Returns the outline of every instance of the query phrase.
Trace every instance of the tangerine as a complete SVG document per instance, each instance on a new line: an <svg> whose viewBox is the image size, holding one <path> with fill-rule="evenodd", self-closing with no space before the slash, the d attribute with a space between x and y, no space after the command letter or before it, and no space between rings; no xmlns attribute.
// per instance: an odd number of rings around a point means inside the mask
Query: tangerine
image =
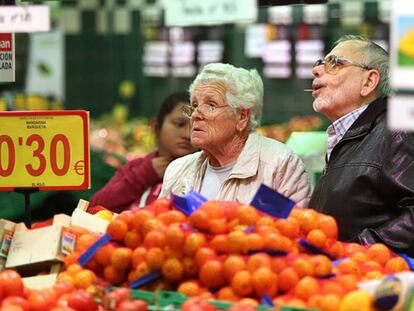
<svg viewBox="0 0 414 311"><path fill-rule="evenodd" d="M243 257L239 255L229 255L225 260L223 264L223 270L225 279L230 283L233 277L238 271L245 270L247 265Z"/></svg>
<svg viewBox="0 0 414 311"><path fill-rule="evenodd" d="M198 249L202 247L206 244L206 240L204 235L200 233L194 232L189 233L186 238L184 243L183 250L184 254L188 256L193 256Z"/></svg>
<svg viewBox="0 0 414 311"><path fill-rule="evenodd" d="M127 232L128 232L128 225L123 221L116 218L110 222L107 228L107 234L110 235L113 240L118 241L123 241Z"/></svg>
<svg viewBox="0 0 414 311"><path fill-rule="evenodd" d="M155 217L153 213L151 211L144 209L139 209L135 214L132 219L131 222L133 230L134 228L137 232L141 232L143 226L146 221Z"/></svg>
<svg viewBox="0 0 414 311"><path fill-rule="evenodd" d="M306 239L310 244L320 249L322 249L323 248L327 241L327 237L326 235L322 230L318 229L313 229L307 234Z"/></svg>
<svg viewBox="0 0 414 311"><path fill-rule="evenodd" d="M131 265L134 269L141 263L145 261L147 250L145 247L138 247L133 250L131 260Z"/></svg>
<svg viewBox="0 0 414 311"><path fill-rule="evenodd" d="M215 235L210 242L210 247L216 251L216 253L221 254L227 254L228 252L228 248L227 235L225 234L218 234L220 235Z"/></svg>
<svg viewBox="0 0 414 311"><path fill-rule="evenodd" d="M133 230L127 232L124 239L124 242L126 246L132 249L134 249L140 245L142 241L140 234L137 231Z"/></svg>
<svg viewBox="0 0 414 311"><path fill-rule="evenodd" d="M395 257L390 259L385 265L385 269L390 272L397 273L395 272L409 271L409 266L406 261L401 257L397 256Z"/></svg>
<svg viewBox="0 0 414 311"><path fill-rule="evenodd" d="M318 214L317 224L317 228L325 233L326 237L330 239L334 239L336 240L338 236L338 228L337 223L334 217L328 215Z"/></svg>
<svg viewBox="0 0 414 311"><path fill-rule="evenodd" d="M148 250L145 259L146 264L147 264L151 271L156 271L160 270L165 260L165 254L163 250L157 247L153 247Z"/></svg>
<svg viewBox="0 0 414 311"><path fill-rule="evenodd" d="M252 282L253 288L257 298L261 299L266 293L268 295L273 298L276 294L278 289L278 281L277 276L273 273L271 269L267 268L260 268L253 272L252 277Z"/></svg>
<svg viewBox="0 0 414 311"><path fill-rule="evenodd" d="M299 281L299 277L296 271L291 267L287 267L282 270L278 275L278 281L279 290L280 290L285 293L289 291L296 286L296 285Z"/></svg>
<svg viewBox="0 0 414 311"><path fill-rule="evenodd" d="M374 243L376 244L371 245L366 252L367 256L371 259L375 261L384 266L391 258L392 257L392 253L388 247L383 244L379 243Z"/></svg>
<svg viewBox="0 0 414 311"><path fill-rule="evenodd" d="M231 287L236 295L243 297L247 296L253 293L253 289L252 278L251 274L247 271L245 270L241 270L243 271L238 271L233 277L231 281Z"/></svg>
<svg viewBox="0 0 414 311"><path fill-rule="evenodd" d="M95 282L97 278L94 272L90 270L86 269L82 269L84 270L78 272L74 277L73 280L74 280L74 284L77 288L81 288L86 289L90 286Z"/></svg>
<svg viewBox="0 0 414 311"><path fill-rule="evenodd" d="M153 230L147 233L145 237L143 242L144 246L148 248L149 249L153 247L164 248L166 244L166 235L164 231L160 230Z"/></svg>
<svg viewBox="0 0 414 311"><path fill-rule="evenodd" d="M120 270L127 270L131 265L132 259L132 255L133 251L129 248L125 247L119 247L114 250L111 255L110 260L111 260L111 264L115 269Z"/></svg>
<svg viewBox="0 0 414 311"><path fill-rule="evenodd" d="M110 244L107 244L98 249L98 250L95 257L97 262L101 265L104 266L106 266L110 264L110 258L112 254L115 249L115 247L112 243L108 243Z"/></svg>
<svg viewBox="0 0 414 311"><path fill-rule="evenodd" d="M119 285L125 281L126 276L125 271L115 269L115 267L111 265L109 265L104 268L103 275L105 280L114 285Z"/></svg>
<svg viewBox="0 0 414 311"><path fill-rule="evenodd" d="M200 268L208 261L217 258L217 256L216 252L212 249L208 247L200 247L196 252L194 257L197 267Z"/></svg>
<svg viewBox="0 0 414 311"><path fill-rule="evenodd" d="M312 296L320 293L320 288L319 283L314 277L308 276L303 277L305 278L300 279L296 286L295 287L295 294L297 297L306 301Z"/></svg>
<svg viewBox="0 0 414 311"><path fill-rule="evenodd" d="M264 253L258 253L250 256L249 257L247 261L247 269L251 274L255 271L260 268L271 268L271 258L268 254Z"/></svg>
<svg viewBox="0 0 414 311"><path fill-rule="evenodd" d="M164 262L161 269L162 273L166 279L173 281L178 281L182 279L184 273L184 269L182 263L176 258L167 258Z"/></svg>
<svg viewBox="0 0 414 311"><path fill-rule="evenodd" d="M240 224L249 226L251 225L255 225L258 220L260 216L259 213L255 207L248 205L240 205L238 209L237 210L237 217L239 220Z"/></svg>
<svg viewBox="0 0 414 311"><path fill-rule="evenodd" d="M223 264L218 260L209 260L200 268L199 273L199 279L201 283L205 286L209 288L219 288L225 285L225 281L223 273Z"/></svg>
<svg viewBox="0 0 414 311"><path fill-rule="evenodd" d="M189 280L189 281L182 282L178 287L177 291L187 296L188 297L193 297L197 296L201 293L201 289L200 285L197 281L193 280Z"/></svg>
<svg viewBox="0 0 414 311"><path fill-rule="evenodd" d="M245 255L246 254L251 250L263 250L263 249L265 246L265 241L263 237L257 233L252 233L248 234L244 241L242 245L242 251Z"/></svg>
<svg viewBox="0 0 414 311"><path fill-rule="evenodd" d="M165 234L165 244L172 249L177 250L181 250L183 247L185 239L185 234L183 229L177 224L173 224L169 226L168 227Z"/></svg>

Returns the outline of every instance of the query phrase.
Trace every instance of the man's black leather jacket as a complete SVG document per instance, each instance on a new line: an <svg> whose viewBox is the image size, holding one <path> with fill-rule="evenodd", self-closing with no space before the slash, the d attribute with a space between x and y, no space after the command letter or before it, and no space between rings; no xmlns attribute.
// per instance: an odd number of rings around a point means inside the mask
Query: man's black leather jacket
<svg viewBox="0 0 414 311"><path fill-rule="evenodd" d="M392 131L387 128L386 119L386 99L373 101L351 127L339 143L333 149L330 159L320 180L314 190L309 206L323 213L331 215L337 220L339 229L339 240L357 242L364 244L378 242L382 242L395 251L405 253L414 258L414 134L400 131Z"/></svg>

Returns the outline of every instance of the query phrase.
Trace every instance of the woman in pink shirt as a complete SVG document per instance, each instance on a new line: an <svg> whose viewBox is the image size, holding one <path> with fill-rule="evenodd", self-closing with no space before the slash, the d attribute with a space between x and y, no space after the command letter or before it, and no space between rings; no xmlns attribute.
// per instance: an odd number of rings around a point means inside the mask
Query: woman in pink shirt
<svg viewBox="0 0 414 311"><path fill-rule="evenodd" d="M159 110L155 124L155 130L158 141L158 149L150 153L144 157L135 159L128 162L125 166L121 167L105 186L91 197L88 212L93 214L105 207L105 208L118 213L128 209L134 206L142 207L152 202L157 199L161 189L163 176L166 168L171 161L177 158L193 152L196 150L190 143L190 128L189 119L184 117L182 113L182 107L189 104L189 96L187 92L178 92L172 94L165 99Z"/></svg>

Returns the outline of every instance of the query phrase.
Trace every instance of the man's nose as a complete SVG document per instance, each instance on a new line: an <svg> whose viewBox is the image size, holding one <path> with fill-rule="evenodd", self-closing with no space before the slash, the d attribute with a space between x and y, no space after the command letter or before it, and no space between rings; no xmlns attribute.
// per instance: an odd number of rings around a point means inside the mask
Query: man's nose
<svg viewBox="0 0 414 311"><path fill-rule="evenodd" d="M316 66L312 68L312 73L315 77L319 77L320 76L324 66L322 65L318 65L320 66Z"/></svg>

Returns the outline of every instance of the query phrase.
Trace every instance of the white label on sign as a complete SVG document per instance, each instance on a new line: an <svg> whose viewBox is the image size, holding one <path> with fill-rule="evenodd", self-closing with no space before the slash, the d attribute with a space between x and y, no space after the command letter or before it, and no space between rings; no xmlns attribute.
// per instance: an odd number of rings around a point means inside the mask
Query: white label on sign
<svg viewBox="0 0 414 311"><path fill-rule="evenodd" d="M390 99L388 105L388 110L387 119L389 128L395 130L405 130L414 131L414 96L410 96L395 96Z"/></svg>
<svg viewBox="0 0 414 311"><path fill-rule="evenodd" d="M14 37L14 33L0 33L0 82L15 82L15 50Z"/></svg>
<svg viewBox="0 0 414 311"><path fill-rule="evenodd" d="M213 0L205 1L183 0L169 0L165 2L165 22L166 26L183 26L198 25L219 24L239 22L254 22L257 18L257 9L256 0Z"/></svg>
<svg viewBox="0 0 414 311"><path fill-rule="evenodd" d="M50 11L48 6L42 5L36 6L2 6L0 12L0 32L35 32L50 31Z"/></svg>

